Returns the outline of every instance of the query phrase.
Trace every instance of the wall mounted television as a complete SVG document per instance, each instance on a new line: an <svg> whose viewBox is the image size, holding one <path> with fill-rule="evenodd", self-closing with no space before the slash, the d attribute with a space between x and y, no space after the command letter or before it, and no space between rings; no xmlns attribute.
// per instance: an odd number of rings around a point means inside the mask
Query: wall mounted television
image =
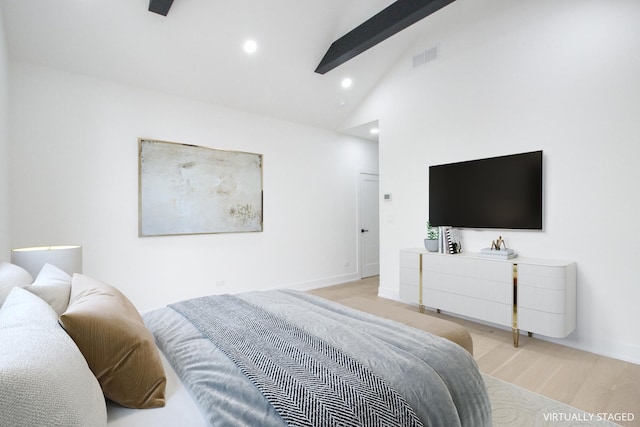
<svg viewBox="0 0 640 427"><path fill-rule="evenodd" d="M429 166L429 222L435 226L448 226L464 228L516 229L542 230L543 210L543 151L530 152L433 166Z"/></svg>

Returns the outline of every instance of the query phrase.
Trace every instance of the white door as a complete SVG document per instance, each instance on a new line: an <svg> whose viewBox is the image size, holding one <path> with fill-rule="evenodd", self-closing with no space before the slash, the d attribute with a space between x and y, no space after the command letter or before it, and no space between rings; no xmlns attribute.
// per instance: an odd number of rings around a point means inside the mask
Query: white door
<svg viewBox="0 0 640 427"><path fill-rule="evenodd" d="M359 242L360 264L360 277L364 278L379 275L379 179L378 175L370 174L361 174L359 185L359 229L360 237Z"/></svg>

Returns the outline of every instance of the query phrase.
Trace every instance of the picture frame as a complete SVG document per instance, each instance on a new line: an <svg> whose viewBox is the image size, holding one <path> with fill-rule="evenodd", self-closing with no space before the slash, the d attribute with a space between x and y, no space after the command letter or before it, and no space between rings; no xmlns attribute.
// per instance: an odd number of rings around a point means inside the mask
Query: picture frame
<svg viewBox="0 0 640 427"><path fill-rule="evenodd" d="M139 138L138 142L139 162L139 237L196 234L249 232L263 232L263 183L262 176L263 154L223 150L187 144Z"/></svg>

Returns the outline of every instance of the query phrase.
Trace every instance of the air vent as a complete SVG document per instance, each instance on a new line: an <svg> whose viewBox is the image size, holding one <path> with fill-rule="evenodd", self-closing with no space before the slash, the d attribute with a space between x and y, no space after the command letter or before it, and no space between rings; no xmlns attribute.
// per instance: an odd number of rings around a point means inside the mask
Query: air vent
<svg viewBox="0 0 640 427"><path fill-rule="evenodd" d="M439 47L435 46L422 52L418 54L413 57L413 68L415 68L425 64L436 59L438 55L438 48Z"/></svg>

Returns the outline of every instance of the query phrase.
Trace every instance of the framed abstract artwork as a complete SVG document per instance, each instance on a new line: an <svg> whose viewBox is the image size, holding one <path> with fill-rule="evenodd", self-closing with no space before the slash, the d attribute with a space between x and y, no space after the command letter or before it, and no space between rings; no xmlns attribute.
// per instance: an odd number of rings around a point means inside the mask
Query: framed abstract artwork
<svg viewBox="0 0 640 427"><path fill-rule="evenodd" d="M216 233L261 232L263 228L262 154L220 150L199 146L140 138L138 142L139 152L139 236L153 236Z"/></svg>

